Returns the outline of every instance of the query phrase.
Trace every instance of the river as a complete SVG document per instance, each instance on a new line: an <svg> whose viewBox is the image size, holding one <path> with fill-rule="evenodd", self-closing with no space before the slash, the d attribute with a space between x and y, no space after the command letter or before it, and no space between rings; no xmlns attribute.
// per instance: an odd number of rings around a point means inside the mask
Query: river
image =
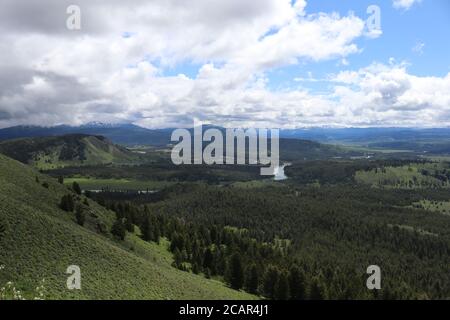
<svg viewBox="0 0 450 320"><path fill-rule="evenodd" d="M274 180L277 181L287 180L288 178L285 173L284 171L285 167L292 165L289 163L285 163L280 166L274 168Z"/></svg>

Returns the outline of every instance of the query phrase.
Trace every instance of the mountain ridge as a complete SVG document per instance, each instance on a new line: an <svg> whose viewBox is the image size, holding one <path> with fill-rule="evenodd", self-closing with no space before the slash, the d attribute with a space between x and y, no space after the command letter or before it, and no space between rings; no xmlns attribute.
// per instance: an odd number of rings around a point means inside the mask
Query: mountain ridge
<svg viewBox="0 0 450 320"><path fill-rule="evenodd" d="M170 143L171 134L174 128L153 129L149 129L130 123L112 123L92 122L78 126L62 125L45 127L41 126L17 126L0 129L0 140L7 140L17 138L51 136L77 133L95 135L101 135L106 137L115 143L126 145L143 145L164 146ZM371 143L417 140L423 141L440 140L450 140L450 128L377 127L361 128L356 127L344 128L335 128L314 127L314 128L280 129L280 138L302 139L316 141L324 143L338 143L367 145ZM224 131L223 127L211 125L204 125L204 129L211 128L218 128Z"/></svg>

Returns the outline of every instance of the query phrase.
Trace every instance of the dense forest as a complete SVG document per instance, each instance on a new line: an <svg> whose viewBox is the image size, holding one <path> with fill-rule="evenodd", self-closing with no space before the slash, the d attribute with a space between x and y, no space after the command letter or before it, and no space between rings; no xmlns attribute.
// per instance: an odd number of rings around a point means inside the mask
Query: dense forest
<svg viewBox="0 0 450 320"><path fill-rule="evenodd" d="M376 192L368 187L349 185L330 186L318 188L289 186L274 188L245 189L230 187L213 187L196 183L175 185L166 190L158 198L131 193L119 200L113 193L88 194L101 204L117 212L117 220L114 227L119 238L124 238L126 230L139 226L143 239L158 242L161 236L170 239L170 249L174 257L174 266L183 270L223 280L232 287L276 299L411 299L442 298L450 296L450 280L448 269L450 262L450 222L446 216L409 206L423 198L443 200L449 195L444 191L385 190ZM381 267L383 285L380 291L371 291L366 288L366 267L376 264Z"/></svg>

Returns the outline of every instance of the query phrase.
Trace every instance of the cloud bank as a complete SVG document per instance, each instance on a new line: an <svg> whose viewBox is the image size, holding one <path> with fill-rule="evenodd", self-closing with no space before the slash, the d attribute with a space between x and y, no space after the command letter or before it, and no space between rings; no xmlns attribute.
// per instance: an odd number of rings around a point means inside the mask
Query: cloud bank
<svg viewBox="0 0 450 320"><path fill-rule="evenodd" d="M306 1L274 0L243 1L239 0L215 1L120 1L78 0L82 15L81 30L71 31L66 28L66 9L72 1L58 0L27 1L21 0L2 0L0 7L0 127L22 124L52 125L64 123L79 124L92 121L115 122L130 122L151 128L191 126L194 118L219 125L273 127L391 125L450 125L450 74L445 77L417 77L409 74L405 65L377 64L355 71L343 71L326 79L331 90L324 94L296 88L271 89L267 72L281 67L335 61L347 62L346 58L361 52L355 41L368 35L364 20L352 14L341 16L335 13L308 13ZM171 75L167 72L183 65L199 66L194 75L179 74Z"/></svg>

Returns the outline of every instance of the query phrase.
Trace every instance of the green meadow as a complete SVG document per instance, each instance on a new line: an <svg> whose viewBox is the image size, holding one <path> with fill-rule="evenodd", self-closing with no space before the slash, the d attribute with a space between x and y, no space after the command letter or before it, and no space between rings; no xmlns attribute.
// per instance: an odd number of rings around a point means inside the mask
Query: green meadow
<svg viewBox="0 0 450 320"><path fill-rule="evenodd" d="M382 167L366 171L362 170L355 172L355 178L356 182L376 187L396 188L405 189L432 188L446 188L450 187L449 182L438 179L438 172L445 171L448 169L448 164L444 162L418 164L418 163L397 167Z"/></svg>

